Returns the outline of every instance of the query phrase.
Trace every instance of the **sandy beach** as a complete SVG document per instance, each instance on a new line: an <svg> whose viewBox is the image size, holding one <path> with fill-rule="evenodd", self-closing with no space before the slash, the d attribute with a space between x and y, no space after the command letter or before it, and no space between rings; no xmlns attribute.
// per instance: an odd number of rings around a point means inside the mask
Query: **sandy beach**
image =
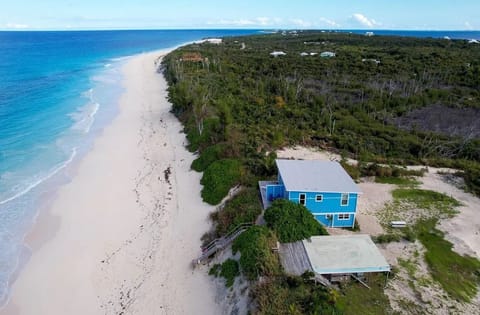
<svg viewBox="0 0 480 315"><path fill-rule="evenodd" d="M190 263L200 250L200 236L210 227L207 218L212 208L201 201L200 174L189 170L194 156L183 147L186 141L180 124L170 112L166 89L167 85L162 75L156 72L156 60L164 51L133 56L123 67L125 92L120 101L120 113L95 141L94 147L79 164L71 182L61 187L47 213L41 214L38 224L29 239L34 253L13 284L10 301L0 314L46 314L50 315L81 314L221 314L220 306L215 302L215 286L204 272L193 272Z"/></svg>

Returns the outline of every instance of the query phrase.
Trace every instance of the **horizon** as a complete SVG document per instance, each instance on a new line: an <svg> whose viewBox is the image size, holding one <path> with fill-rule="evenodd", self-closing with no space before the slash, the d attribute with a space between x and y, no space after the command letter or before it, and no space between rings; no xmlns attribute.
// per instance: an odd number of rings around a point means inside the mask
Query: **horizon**
<svg viewBox="0 0 480 315"><path fill-rule="evenodd" d="M163 3L152 0L139 0L133 3L126 3L109 0L98 1L92 0L70 0L66 2L58 0L45 0L41 2L26 0L27 4L14 2L4 3L0 15L0 31L19 30L57 31L64 30L125 30L236 29L265 29L352 30L450 31L480 31L480 2L473 0L463 0L460 5L448 0L424 0L419 3L413 0L405 0L400 3L377 0L365 0L361 2L348 0L339 0L334 2L323 0L305 0L294 3L286 0L264 1L246 0L240 3L228 3L218 0L205 0L201 4L188 0L178 0L173 3Z"/></svg>
<svg viewBox="0 0 480 315"><path fill-rule="evenodd" d="M228 28L187 28L189 27L181 28L120 28L94 28L62 29L0 29L0 32L60 32L103 31L198 31L243 31L241 30L250 31L256 31L260 32L267 31L293 31L308 32L315 31L338 32L358 31L373 32L377 31L400 32L464 32L469 33L480 32L480 29L473 29L469 30L461 29L392 29L380 28L376 29L358 28L350 28L346 29L338 28L318 28L314 29L288 28L234 28L236 27Z"/></svg>

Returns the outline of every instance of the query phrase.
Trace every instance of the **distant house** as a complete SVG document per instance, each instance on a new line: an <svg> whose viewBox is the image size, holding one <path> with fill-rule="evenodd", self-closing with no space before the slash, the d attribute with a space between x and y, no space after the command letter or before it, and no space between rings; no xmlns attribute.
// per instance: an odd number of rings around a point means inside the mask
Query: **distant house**
<svg viewBox="0 0 480 315"><path fill-rule="evenodd" d="M203 62L204 60L204 59L201 54L196 52L191 52L193 53L183 53L182 58L181 56L180 61L191 62Z"/></svg>
<svg viewBox="0 0 480 315"><path fill-rule="evenodd" d="M286 53L282 51L274 51L269 54L274 57L282 56L286 55Z"/></svg>
<svg viewBox="0 0 480 315"><path fill-rule="evenodd" d="M213 44L220 44L222 43L222 39L220 38L210 38L205 40L207 41L206 42Z"/></svg>
<svg viewBox="0 0 480 315"><path fill-rule="evenodd" d="M374 36L374 33L370 31L367 31L365 34L365 36L372 37L370 36Z"/></svg>
<svg viewBox="0 0 480 315"><path fill-rule="evenodd" d="M319 222L328 227L354 227L358 195L362 193L359 188L338 162L326 161L286 160L277 159L276 163L278 170L278 180L274 182L261 181L259 184L264 208L268 208L273 200L281 198L287 199L293 202L302 204L312 213Z"/></svg>
<svg viewBox="0 0 480 315"><path fill-rule="evenodd" d="M306 52L303 52L299 54L303 57L308 56L314 56L318 54L319 53L313 52L309 52L311 53Z"/></svg>
<svg viewBox="0 0 480 315"><path fill-rule="evenodd" d="M368 58L364 58L363 60L362 58L362 62L368 62L375 63L377 65L381 63L379 60L370 58L366 59Z"/></svg>
<svg viewBox="0 0 480 315"><path fill-rule="evenodd" d="M327 58L331 58L336 56L337 55L333 52L327 51L323 52L319 55L322 57Z"/></svg>

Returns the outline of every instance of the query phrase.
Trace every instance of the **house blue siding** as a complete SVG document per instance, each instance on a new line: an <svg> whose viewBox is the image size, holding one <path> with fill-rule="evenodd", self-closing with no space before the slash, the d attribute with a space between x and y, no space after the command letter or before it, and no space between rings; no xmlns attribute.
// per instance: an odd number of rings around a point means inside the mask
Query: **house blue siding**
<svg viewBox="0 0 480 315"><path fill-rule="evenodd" d="M293 202L300 203L300 198L301 194L305 194L305 205L320 222L327 226L334 227L351 227L354 225L355 215L357 204L358 194L354 193L348 194L348 201L347 205L341 205L342 193L332 193L291 191L293 192L288 192L288 199ZM321 201L317 200L317 196L321 196Z"/></svg>
<svg viewBox="0 0 480 315"><path fill-rule="evenodd" d="M355 218L355 213L349 213L348 219L342 219L340 218L340 214L314 214L314 216L319 222L328 227L352 227L354 226Z"/></svg>
<svg viewBox="0 0 480 315"><path fill-rule="evenodd" d="M353 193L348 194L349 196L348 200L348 204L344 206L341 205L341 193L333 193L311 192L295 192L291 191L293 192L289 192L289 200L293 202L299 203L300 194L306 194L306 201L305 206L313 213L333 213L331 212L341 213L356 212L357 200L358 195ZM322 195L322 201L316 201L316 195Z"/></svg>
<svg viewBox="0 0 480 315"><path fill-rule="evenodd" d="M259 184L264 209L270 206L273 200L281 198L289 200L296 203L304 204L307 209L312 213L317 220L326 226L333 227L354 227L358 195L361 191L351 178L337 162L325 161L297 161L277 160L278 174L276 181L260 181ZM330 192L322 192L323 189ZM305 189L310 191L301 191ZM346 191L351 193L342 193Z"/></svg>
<svg viewBox="0 0 480 315"><path fill-rule="evenodd" d="M279 198L285 198L285 188L283 185L279 185L271 184L266 186L266 194L269 201L272 201Z"/></svg>

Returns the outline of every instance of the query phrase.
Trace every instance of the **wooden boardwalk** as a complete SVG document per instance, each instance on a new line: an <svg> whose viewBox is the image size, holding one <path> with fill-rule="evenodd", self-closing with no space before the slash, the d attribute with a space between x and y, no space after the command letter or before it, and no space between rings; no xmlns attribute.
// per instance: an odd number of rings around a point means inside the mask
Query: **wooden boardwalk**
<svg viewBox="0 0 480 315"><path fill-rule="evenodd" d="M287 274L297 275L301 275L307 271L314 271L311 265L302 241L298 241L291 243L282 243L280 247L279 252L281 263L285 270Z"/></svg>
<svg viewBox="0 0 480 315"><path fill-rule="evenodd" d="M314 272L306 251L302 241L299 241L291 243L282 243L279 249L279 255L281 263L284 269L287 274L300 276L307 271ZM315 273L314 277L311 279L316 282L321 284L327 287L331 287L331 283L324 276Z"/></svg>

